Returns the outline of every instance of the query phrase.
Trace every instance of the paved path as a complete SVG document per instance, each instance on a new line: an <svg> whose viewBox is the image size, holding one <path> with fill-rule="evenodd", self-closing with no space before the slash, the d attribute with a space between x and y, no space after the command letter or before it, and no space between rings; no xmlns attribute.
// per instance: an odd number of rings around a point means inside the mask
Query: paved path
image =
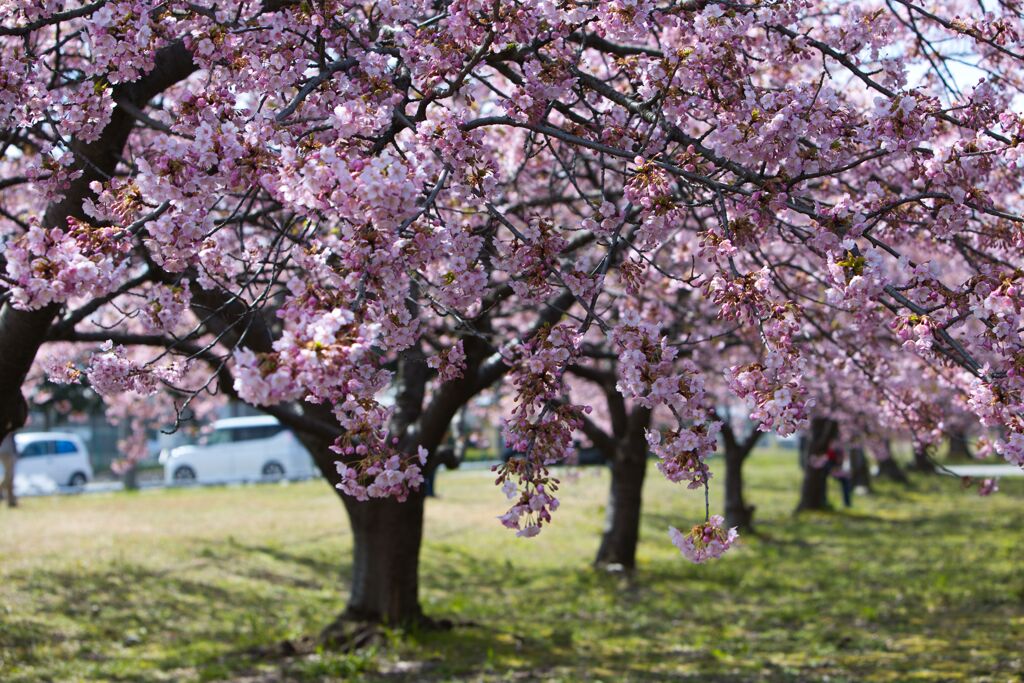
<svg viewBox="0 0 1024 683"><path fill-rule="evenodd" d="M948 466L947 469L960 476L1000 478L998 477L1024 477L1024 468L1009 464L1005 465L974 465Z"/></svg>

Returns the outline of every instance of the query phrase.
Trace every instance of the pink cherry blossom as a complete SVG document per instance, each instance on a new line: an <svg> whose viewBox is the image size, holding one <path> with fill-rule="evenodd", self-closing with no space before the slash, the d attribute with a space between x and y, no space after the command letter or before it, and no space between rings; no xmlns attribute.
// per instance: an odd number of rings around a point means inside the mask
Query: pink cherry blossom
<svg viewBox="0 0 1024 683"><path fill-rule="evenodd" d="M674 527L669 527L669 535L672 542L680 551L686 559L698 564L721 557L735 542L739 536L735 527L727 530L723 528L724 518L719 515L712 515L705 523L694 526L689 533L684 534Z"/></svg>

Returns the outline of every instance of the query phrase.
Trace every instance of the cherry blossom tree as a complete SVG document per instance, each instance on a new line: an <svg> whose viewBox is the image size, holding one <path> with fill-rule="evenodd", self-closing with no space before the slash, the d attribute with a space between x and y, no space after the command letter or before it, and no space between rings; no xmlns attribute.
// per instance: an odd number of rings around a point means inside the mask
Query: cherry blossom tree
<svg viewBox="0 0 1024 683"><path fill-rule="evenodd" d="M984 425L1003 429L991 447L1012 463L1024 465L1021 228L1019 171L1024 120L1012 105L1021 88L1020 11L1012 1L967 3L684 0L599 2L180 0L0 0L0 229L4 234L3 305L0 318L0 427L17 426L24 407L21 388L42 346L58 341L93 345L85 360L49 361L50 378L73 382L82 374L100 393L145 396L169 387L179 410L194 396L218 390L264 408L298 431L347 507L356 542L349 616L397 623L421 619L416 572L422 529L422 480L453 417L474 395L507 375L516 403L504 422L505 440L522 454L495 473L511 504L500 523L529 538L551 522L559 501L550 465L562 459L593 407L574 402L564 379L595 334L615 348L620 397L668 417L644 435L664 477L707 492L709 456L721 428L699 364L688 362L671 328L638 316L645 289L665 280L714 306L714 332L689 339L695 347L725 326L752 343L750 357L714 371L763 430L788 434L807 425L818 399L807 381L830 363L848 366L846 376L879 380L893 357L912 357L944 377ZM694 562L718 557L736 538L710 510L687 531L671 530L670 539ZM908 389L897 402L924 413L927 396Z"/></svg>
<svg viewBox="0 0 1024 683"><path fill-rule="evenodd" d="M656 374L670 381L660 383L662 387L680 383L682 376L703 376L706 386L694 386L690 400L696 399L698 391L708 395L698 404L712 413L721 427L719 449L724 459L725 522L729 528L749 529L752 508L743 503L742 465L762 435L746 417L748 413L738 406L734 414L728 414L729 401L735 402L720 369L757 359L758 338L744 340L733 325L717 320L717 308L699 292L663 275L666 269L653 269L642 291L637 291L626 307L628 326L612 312L607 320L623 329L644 330L655 337L675 340L658 351L660 367ZM652 353L644 339L633 332L601 340L597 334L586 340L582 354L587 362L570 365L567 372L586 381L598 394L574 397L575 402L607 407L583 418L582 431L603 454L610 467L610 487L606 523L594 565L634 569L641 520L642 494L650 445L644 434L671 426L676 415L650 399L624 400L622 387L644 383L644 375L654 375L640 360ZM610 277L606 289L626 286ZM722 407L726 407L726 420L722 416Z"/></svg>

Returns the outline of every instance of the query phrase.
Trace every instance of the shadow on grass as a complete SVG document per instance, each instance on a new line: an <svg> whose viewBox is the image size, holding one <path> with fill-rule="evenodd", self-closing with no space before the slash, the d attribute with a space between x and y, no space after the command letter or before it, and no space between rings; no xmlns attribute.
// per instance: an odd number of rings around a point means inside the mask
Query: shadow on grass
<svg viewBox="0 0 1024 683"><path fill-rule="evenodd" d="M234 548L206 562L207 568L194 578L178 574L196 574L196 565L189 565L178 572L158 571L131 564L111 564L100 569L84 568L73 571L36 571L11 575L6 579L22 594L32 596L38 621L0 621L0 650L8 661L40 665L52 673L45 677L60 681L63 658L77 659L77 670L81 676L83 659L87 679L154 681L154 672L180 672L171 679L218 679L229 674L248 671L262 662L255 652L301 634L313 624L325 625L331 612L342 608L340 571L335 571L322 578L313 576L308 568L322 566L311 557L281 559L280 555L269 564L258 561L265 549ZM131 667L113 660L132 659ZM0 676L6 682L17 677Z"/></svg>
<svg viewBox="0 0 1024 683"><path fill-rule="evenodd" d="M280 564L294 568L300 567L316 576L327 577L332 576L337 577L347 584L351 579L350 567L338 557L330 558L322 556L315 556L305 553L287 549L280 546L262 545L249 545L233 541L230 547L247 555L254 554L262 554L271 558ZM290 582L298 581L293 574L276 577L281 581ZM309 582L305 582L301 587L308 587Z"/></svg>
<svg viewBox="0 0 1024 683"><path fill-rule="evenodd" d="M769 519L775 537L752 536L730 560L711 567L681 564L675 557L643 562L632 580L583 569L523 569L487 562L450 546L431 560L432 587L475 622L504 625L483 665L529 677L575 680L596 671L612 680L864 680L883 673L892 681L906 678L983 680L1005 670L1021 673L1024 666L1011 641L1021 634L1020 617L1024 612L1024 576L1020 572L1018 519L986 520L995 533L982 541L977 534L978 517L956 511L899 518L859 511ZM458 653L483 647L476 632L425 643L443 653L445 675L459 675L477 667ZM648 513L644 519L644 537L661 536L673 517Z"/></svg>
<svg viewBox="0 0 1024 683"><path fill-rule="evenodd" d="M754 541L760 548L710 570L666 559L644 563L630 579L588 569L526 568L477 557L467 550L448 546L428 549L424 582L430 593L447 596L434 606L442 615L478 623L449 632L409 632L396 643L398 656L424 659L429 665L413 674L380 675L381 680L443 680L490 672L502 680L574 680L591 672L612 680L780 680L856 680L857 675L893 665L884 654L893 649L935 668L962 655L977 676L1001 662L988 639L999 621L1020 610L1024 588L964 592L950 565L937 564L934 555L899 559L899 572L918 577L919 585L895 582L884 567L898 555L898 547L880 547L872 565L858 564L851 553L812 553L795 545L776 546ZM170 672L172 679L222 679L262 672L288 679L374 678L360 658L322 654L310 661L268 660L253 651L324 626L341 603L339 571L323 572L325 561L311 554L235 544L216 558L223 571L192 578L130 565L112 565L101 571L38 571L9 577L21 590L33 596L43 621L3 621L0 648L10 658L61 678L58 656L77 658L76 670L98 679L133 681L153 680L153 671ZM785 576L770 567L800 567L799 575Z"/></svg>
<svg viewBox="0 0 1024 683"><path fill-rule="evenodd" d="M700 566L686 564L666 542L667 527L686 518L658 506L645 512L639 568L631 578L589 569L590 544L548 550L545 556L530 545L512 559L500 559L482 548L473 532L427 539L422 562L423 602L428 614L468 625L447 632L413 631L394 635L383 651L276 658L258 655L283 642L318 633L342 609L350 571L347 549L335 542L269 543L195 542L195 558L178 566L91 562L7 573L5 590L20 602L6 614L0 605L0 680L241 680L556 681L706 681L1017 680L1024 672L1018 644L1024 640L1024 595L1019 508L1006 506L1001 516L942 497L911 493L897 501L882 496L850 512L790 516L791 491L773 503L758 489L760 535L750 535L722 561Z"/></svg>

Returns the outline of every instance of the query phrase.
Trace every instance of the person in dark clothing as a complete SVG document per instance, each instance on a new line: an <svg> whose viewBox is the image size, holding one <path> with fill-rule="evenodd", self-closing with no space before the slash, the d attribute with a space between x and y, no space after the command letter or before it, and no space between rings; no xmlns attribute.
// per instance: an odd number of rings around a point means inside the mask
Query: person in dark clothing
<svg viewBox="0 0 1024 683"><path fill-rule="evenodd" d="M0 499L6 499L8 507L17 507L17 501L14 490L14 480L17 455L17 451L14 439L14 432L10 432L7 436L0 444L0 464L3 468L3 481L0 487Z"/></svg>
<svg viewBox="0 0 1024 683"><path fill-rule="evenodd" d="M19 455L15 441L14 433L26 423L28 412L28 407L22 395L18 395L19 402L16 406L11 422L2 425L7 434L0 444L0 463L4 470L0 499L6 499L7 505L12 508L17 506L17 501L14 489L14 482L16 462Z"/></svg>
<svg viewBox="0 0 1024 683"><path fill-rule="evenodd" d="M848 508L852 507L852 482L849 470L845 467L846 461L846 456L844 451L840 448L832 446L826 452L826 465L825 463L826 474L830 475L838 480L840 484L843 498L844 506Z"/></svg>

